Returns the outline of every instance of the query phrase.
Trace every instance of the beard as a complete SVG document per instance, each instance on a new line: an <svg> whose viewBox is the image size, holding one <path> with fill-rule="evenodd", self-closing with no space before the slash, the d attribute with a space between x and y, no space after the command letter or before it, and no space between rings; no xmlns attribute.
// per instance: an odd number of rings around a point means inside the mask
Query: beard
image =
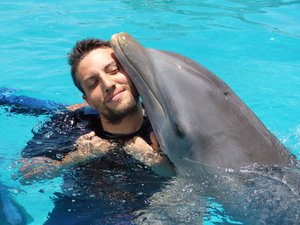
<svg viewBox="0 0 300 225"><path fill-rule="evenodd" d="M126 105L119 109L111 109L110 107L106 107L104 113L101 114L107 119L109 123L114 124L120 123L124 118L135 113L138 109L138 104L139 98L138 94L133 94L135 95L131 97L133 98L130 98L126 104Z"/></svg>
<svg viewBox="0 0 300 225"><path fill-rule="evenodd" d="M137 107L137 102L133 101L131 103L122 109L118 110L116 110L109 108L106 109L106 113L102 115L111 123L114 124L120 123L123 119L124 118L130 115L135 113L136 112L138 108Z"/></svg>

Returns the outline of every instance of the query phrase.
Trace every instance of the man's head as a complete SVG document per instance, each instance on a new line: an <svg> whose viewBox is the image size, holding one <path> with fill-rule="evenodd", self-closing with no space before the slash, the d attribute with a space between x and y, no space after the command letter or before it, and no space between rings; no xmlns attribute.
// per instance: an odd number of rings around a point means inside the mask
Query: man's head
<svg viewBox="0 0 300 225"><path fill-rule="evenodd" d="M86 39L76 43L74 47L71 51L68 56L71 67L71 72L74 83L83 94L83 97L91 107L98 111L104 118L113 123L118 122L128 115L136 110L138 98L137 92L130 79L116 58L108 42L98 39Z"/></svg>
<svg viewBox="0 0 300 225"><path fill-rule="evenodd" d="M84 91L81 86L79 82L77 81L76 74L80 61L91 51L98 48L110 47L110 42L99 39L83 39L85 40L78 41L72 49L70 53L68 55L68 62L71 67L71 73L73 81L76 87L84 94Z"/></svg>

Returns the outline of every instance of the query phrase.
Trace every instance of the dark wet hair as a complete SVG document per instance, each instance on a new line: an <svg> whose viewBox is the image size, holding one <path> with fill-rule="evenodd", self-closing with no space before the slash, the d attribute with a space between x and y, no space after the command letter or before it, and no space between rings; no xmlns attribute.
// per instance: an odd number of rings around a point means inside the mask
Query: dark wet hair
<svg viewBox="0 0 300 225"><path fill-rule="evenodd" d="M94 39L84 39L76 42L76 43L68 55L68 62L71 67L71 73L73 81L76 87L84 94L84 91L79 82L77 81L76 76L78 65L83 58L91 51L98 48L105 47L110 47L110 42L99 39L98 39L92 38Z"/></svg>

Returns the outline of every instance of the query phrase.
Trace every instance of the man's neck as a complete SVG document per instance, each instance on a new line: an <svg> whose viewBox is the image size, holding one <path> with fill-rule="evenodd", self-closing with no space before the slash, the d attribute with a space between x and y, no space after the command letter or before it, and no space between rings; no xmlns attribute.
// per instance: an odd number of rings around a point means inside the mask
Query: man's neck
<svg viewBox="0 0 300 225"><path fill-rule="evenodd" d="M141 127L143 123L143 109L140 102L138 102L137 105L137 109L132 112L132 113L125 117L118 123L112 123L100 114L101 121L103 130L110 133L115 134L124 134L124 135L133 133L139 130Z"/></svg>

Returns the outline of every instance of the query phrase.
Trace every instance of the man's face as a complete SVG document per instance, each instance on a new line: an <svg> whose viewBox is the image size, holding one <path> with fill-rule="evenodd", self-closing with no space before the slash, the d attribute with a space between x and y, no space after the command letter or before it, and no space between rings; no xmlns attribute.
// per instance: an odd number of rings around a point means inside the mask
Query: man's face
<svg viewBox="0 0 300 225"><path fill-rule="evenodd" d="M107 47L102 47L89 52L80 62L77 69L76 76L77 80L80 84L85 93L83 97L88 103L93 108L99 112L103 116L107 119L112 122L120 121L125 116L131 113L136 107L138 96L137 92L130 79L117 60L111 48Z"/></svg>

